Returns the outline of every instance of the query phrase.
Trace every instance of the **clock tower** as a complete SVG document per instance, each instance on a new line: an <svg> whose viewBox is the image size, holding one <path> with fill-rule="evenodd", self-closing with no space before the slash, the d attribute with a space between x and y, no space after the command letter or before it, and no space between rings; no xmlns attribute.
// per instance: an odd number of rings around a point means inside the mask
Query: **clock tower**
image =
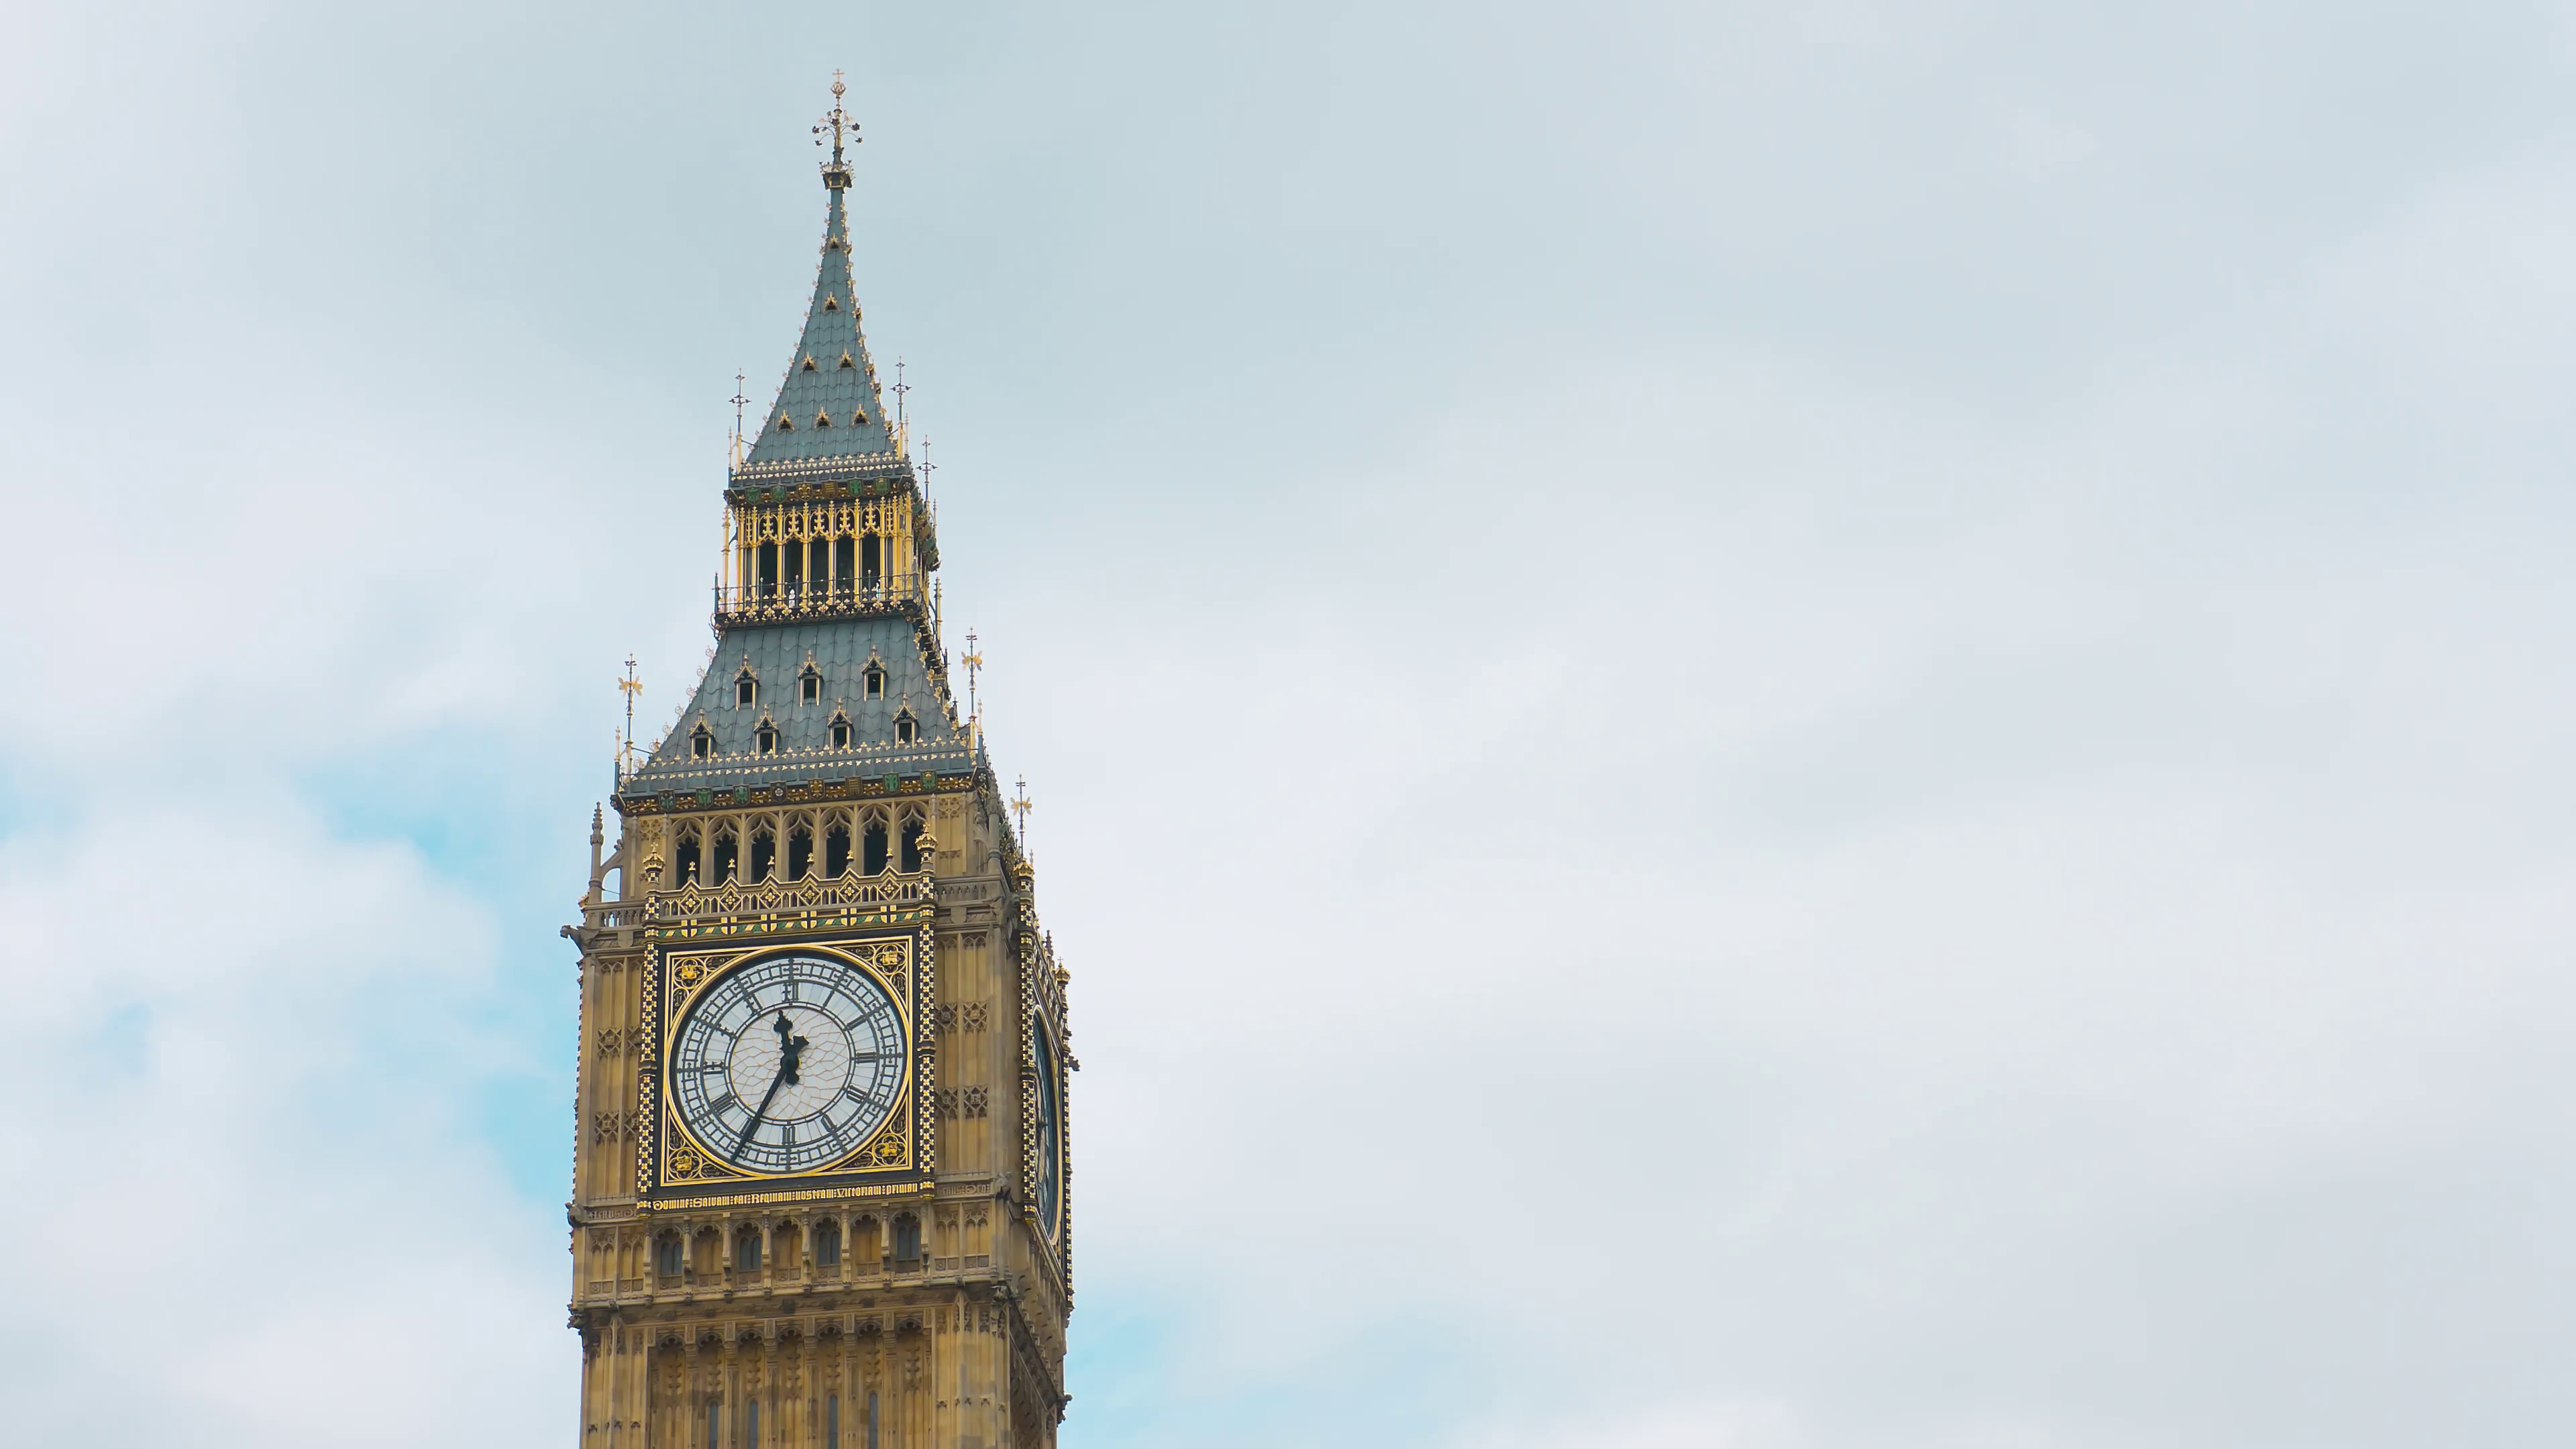
<svg viewBox="0 0 2576 1449"><path fill-rule="evenodd" d="M579 947L580 1012L570 1318L583 1343L580 1449L1037 1449L1055 1444L1070 1307L1065 985L977 718L957 708L933 583L940 540L902 429L887 418L853 283L849 148L857 143L836 83L818 138L829 145L819 266L806 316L774 402L736 451L724 485L727 531L708 668L666 735L619 765L614 849L594 814L590 882L568 936Z"/></svg>

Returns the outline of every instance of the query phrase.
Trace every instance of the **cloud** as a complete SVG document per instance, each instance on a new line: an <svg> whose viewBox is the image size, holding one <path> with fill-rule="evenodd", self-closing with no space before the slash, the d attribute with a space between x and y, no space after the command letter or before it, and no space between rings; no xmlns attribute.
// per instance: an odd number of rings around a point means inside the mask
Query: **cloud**
<svg viewBox="0 0 2576 1449"><path fill-rule="evenodd" d="M210 1444L364 1440L395 1445L510 1435L533 1413L557 1417L575 1362L559 1325L558 1234L528 1216L475 1136L475 1083L498 1067L473 1018L493 957L485 911L427 873L408 849L335 840L293 811L234 801L226 810L104 814L63 832L18 832L0 850L0 912L16 923L0 971L12 1008L0 1018L0 1092L19 1106L0 1121L0 1150L21 1167L0 1219L0 1234L37 1250L14 1256L6 1338L20 1370L18 1415L25 1434L72 1433L111 1405L126 1432Z"/></svg>

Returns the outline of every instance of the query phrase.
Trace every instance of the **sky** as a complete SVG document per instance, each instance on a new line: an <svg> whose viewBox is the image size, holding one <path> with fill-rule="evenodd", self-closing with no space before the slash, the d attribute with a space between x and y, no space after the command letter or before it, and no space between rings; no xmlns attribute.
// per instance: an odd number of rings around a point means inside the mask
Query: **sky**
<svg viewBox="0 0 2576 1449"><path fill-rule="evenodd" d="M1077 1285L1065 1447L1338 1444L1456 1449L2192 1449L2565 1444L2576 1431L2576 984L2575 587L2576 9L2509 5L1312 5L37 4L8 0L0 56L0 510L13 622L0 632L0 1127L0 1398L28 1442L103 1432L208 1446L566 1444L577 1434L566 1237L575 961L566 942L632 654L658 731L702 667L734 377L765 397L789 361L822 222L810 128L841 68L858 118L855 266L879 365L902 359L939 506L951 648L974 626L996 760L1027 783L1042 908L1072 974Z"/></svg>

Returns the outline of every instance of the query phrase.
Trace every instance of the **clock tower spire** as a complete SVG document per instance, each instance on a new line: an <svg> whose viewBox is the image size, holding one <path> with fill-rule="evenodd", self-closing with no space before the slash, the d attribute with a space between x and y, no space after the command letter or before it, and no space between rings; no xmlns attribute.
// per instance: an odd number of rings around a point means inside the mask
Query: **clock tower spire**
<svg viewBox="0 0 2576 1449"><path fill-rule="evenodd" d="M836 75L833 107L816 126L826 210L815 285L782 382L725 477L726 533L710 661L666 733L619 762L616 847L595 866L576 926L581 992L571 1318L583 1341L582 1449L883 1449L1054 1445L1071 1293L1065 980L1035 909L1034 876L979 729L956 708L936 607L937 529L900 431L888 426L856 296L849 151L859 140Z"/></svg>

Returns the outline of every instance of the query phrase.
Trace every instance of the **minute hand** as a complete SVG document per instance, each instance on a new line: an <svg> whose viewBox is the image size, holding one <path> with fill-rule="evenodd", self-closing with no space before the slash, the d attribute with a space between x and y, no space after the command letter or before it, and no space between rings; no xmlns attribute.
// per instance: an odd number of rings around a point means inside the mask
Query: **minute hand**
<svg viewBox="0 0 2576 1449"><path fill-rule="evenodd" d="M787 1065L783 1060L759 1106L751 1115L738 1139L735 1160L739 1161L740 1152L748 1145L748 1139L788 1076Z"/></svg>

